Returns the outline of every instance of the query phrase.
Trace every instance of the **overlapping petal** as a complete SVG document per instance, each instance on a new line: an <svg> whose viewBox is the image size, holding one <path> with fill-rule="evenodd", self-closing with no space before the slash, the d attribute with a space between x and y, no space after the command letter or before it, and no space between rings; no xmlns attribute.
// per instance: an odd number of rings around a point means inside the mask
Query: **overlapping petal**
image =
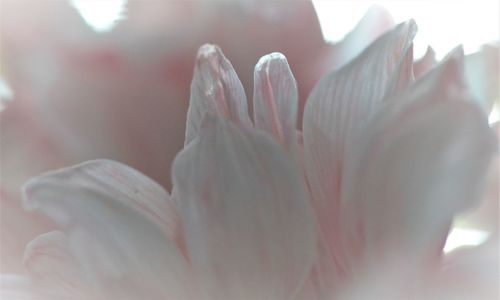
<svg viewBox="0 0 500 300"><path fill-rule="evenodd" d="M397 274L412 273L430 266L440 258L445 238L454 215L475 204L481 193L485 176L495 148L495 140L488 126L484 113L470 99L469 95L461 92L463 88L460 72L448 73L463 64L463 55L457 49L440 67L434 70L405 92L394 97L393 104L385 106L366 126L363 134L358 136L346 161L347 169L342 188L341 221L349 252L353 264L387 264L398 268Z"/></svg>
<svg viewBox="0 0 500 300"><path fill-rule="evenodd" d="M431 69L434 67L437 62L433 48L429 46L426 52L423 57L418 60L414 62L413 67L415 77L418 78L425 74L426 73Z"/></svg>
<svg viewBox="0 0 500 300"><path fill-rule="evenodd" d="M91 278L85 278L83 270L71 252L68 238L64 233L57 231L53 231L41 235L36 238L27 245L24 257L24 265L30 274L31 284L35 289L44 290L51 290L61 296L71 299L97 298L93 293L91 284L88 284Z"/></svg>
<svg viewBox="0 0 500 300"><path fill-rule="evenodd" d="M187 251L203 295L207 299L237 299L243 295L250 299L290 299L298 292L305 280L315 256L315 223L299 168L280 145L270 137L253 129L246 129L217 117L207 116L200 135L179 154L174 162L173 177L180 208L182 223L185 230Z"/></svg>
<svg viewBox="0 0 500 300"><path fill-rule="evenodd" d="M311 94L305 107L303 127L305 160L309 185L313 196L313 200L324 235L330 248L335 247L334 242L338 237L335 231L338 227L339 207L339 198L344 166L345 155L352 150L349 146L352 137L358 132L369 117L381 107L385 98L407 86L413 80L412 65L412 40L416 32L416 26L413 20L399 25L393 30L383 35L350 64L338 71L328 75L320 81Z"/></svg>
<svg viewBox="0 0 500 300"><path fill-rule="evenodd" d="M155 205L148 198L152 191L149 179L142 178L135 172L117 179L111 178L117 185L103 190L110 182L99 176L91 176L96 170L95 165L89 164L57 171L32 180L25 186L25 204L29 209L42 211L65 228L69 241L69 248L94 288L106 298L134 299L139 298L161 299L166 296L182 300L187 297L187 265L177 246L154 220L144 212L145 208L144 203ZM136 177L135 185L127 187L126 177ZM109 166L104 163L101 167L103 172L109 171ZM121 176L131 171L123 168ZM120 184L121 179L125 180Z"/></svg>

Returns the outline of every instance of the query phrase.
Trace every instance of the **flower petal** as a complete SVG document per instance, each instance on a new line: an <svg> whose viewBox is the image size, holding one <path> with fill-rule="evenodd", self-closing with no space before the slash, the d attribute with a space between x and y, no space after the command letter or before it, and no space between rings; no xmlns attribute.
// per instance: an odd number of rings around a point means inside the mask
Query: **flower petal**
<svg viewBox="0 0 500 300"><path fill-rule="evenodd" d="M0 299L19 300L48 300L49 298L45 297L41 297L29 279L30 278L14 275L0 274Z"/></svg>
<svg viewBox="0 0 500 300"><path fill-rule="evenodd" d="M315 207L325 236L329 239L328 245L333 248L337 237L336 231L338 219L338 206L341 182L344 165L345 154L351 151L347 147L349 141L356 132L360 130L367 118L380 108L385 97L407 86L412 80L412 39L416 32L416 25L412 20L398 26L393 30L383 35L368 48L354 61L340 70L329 75L322 79L313 91L306 104L303 127L305 158L306 169Z"/></svg>
<svg viewBox="0 0 500 300"><path fill-rule="evenodd" d="M474 204L480 193L489 163L494 152L495 143L484 114L475 104L469 101L470 96L462 91L463 83L460 76L451 76L450 71L461 71L456 68L464 57L456 50L438 69L432 71L406 92L398 96L368 123L365 128L366 133L358 135L351 147L352 151L346 161L346 176L342 187L341 222L349 256L356 265L385 263L398 268L397 274L404 274L404 270L418 271L427 266L441 256L445 238L454 215Z"/></svg>
<svg viewBox="0 0 500 300"><path fill-rule="evenodd" d="M199 49L197 59L193 80L191 86L191 95L187 118L185 146L196 137L200 129L201 123L206 112L223 116L228 119L246 125L250 125L251 123L248 113L247 102L245 92L239 79L231 64L226 58L218 47L210 44L206 44Z"/></svg>
<svg viewBox="0 0 500 300"><path fill-rule="evenodd" d="M192 266L197 273L204 297L208 299L289 299L293 297L304 282L314 259L316 234L313 214L307 198L299 167L293 162L282 147L269 137L252 129L245 129L219 118L209 117L199 137L179 154L174 162L173 171L174 185L178 194L184 228L186 232L186 244Z"/></svg>
<svg viewBox="0 0 500 300"><path fill-rule="evenodd" d="M420 77L434 67L434 66L437 62L435 56L435 52L432 47L429 46L424 56L418 60L414 62L413 66L414 72L415 77L418 78Z"/></svg>
<svg viewBox="0 0 500 300"><path fill-rule="evenodd" d="M499 45L490 44L492 45L485 45L479 52L466 56L466 76L469 87L474 97L481 105L488 114L493 107L494 103L500 101L500 94L499 59Z"/></svg>
<svg viewBox="0 0 500 300"><path fill-rule="evenodd" d="M69 297L80 297L84 298L91 295L89 290L84 290L90 287L89 285L85 286L86 280L83 275L81 267L71 253L69 247L69 241L64 233L56 231L52 231L41 235L36 238L27 245L24 257L24 265L29 272L35 284L42 286L49 286L51 290L58 290L61 295L65 294Z"/></svg>
<svg viewBox="0 0 500 300"><path fill-rule="evenodd" d="M482 200L477 207L458 216L454 221L454 225L458 227L463 228L483 231L488 233L492 236L498 236L500 228L499 226L500 214L500 190L499 186L500 180L500 158L497 152L489 167L489 171L487 176L486 191ZM500 140L500 123L492 124L493 130L498 140Z"/></svg>
<svg viewBox="0 0 500 300"><path fill-rule="evenodd" d="M253 97L255 127L267 131L277 139L282 144L288 148L296 141L296 127L298 102L297 87L296 83L285 56L280 53L272 53L261 58L255 67L254 78L254 99Z"/></svg>
<svg viewBox="0 0 500 300"><path fill-rule="evenodd" d="M11 300L85 300L75 295L69 295L63 291L54 287L42 286L36 283L29 277L9 274L0 274L0 299ZM84 298L87 300L100 300L102 299L88 298Z"/></svg>
<svg viewBox="0 0 500 300"><path fill-rule="evenodd" d="M12 273L21 274L25 272L22 263L22 255L27 243L40 234L53 229L56 226L45 216L38 214L29 213L23 209L20 195L16 197L0 188L0 273Z"/></svg>
<svg viewBox="0 0 500 300"><path fill-rule="evenodd" d="M178 220L176 209L173 201L168 193L159 184L132 168L118 162L107 160L95 160L82 163L71 168L71 171L63 172L55 172L51 173L51 178L66 183L89 188L107 194L115 199L133 207L136 210L142 213L157 225L162 228L169 238L175 239L178 230L177 226Z"/></svg>
<svg viewBox="0 0 500 300"><path fill-rule="evenodd" d="M29 209L42 211L64 227L69 239L69 248L97 290L101 290L104 296L110 298L141 298L156 299L167 296L177 299L184 299L186 295L187 273L186 264L175 242L171 240L153 218L145 213L137 203L147 203L148 197L153 194L148 183L138 176L134 188L138 193L132 199L126 184L120 184L120 180L100 181L103 177L88 175L97 169L92 170L93 163L89 163L86 171L86 164L42 176L31 181L25 186L25 204ZM106 185L113 182L116 186L112 188ZM131 173L129 179L135 174Z"/></svg>

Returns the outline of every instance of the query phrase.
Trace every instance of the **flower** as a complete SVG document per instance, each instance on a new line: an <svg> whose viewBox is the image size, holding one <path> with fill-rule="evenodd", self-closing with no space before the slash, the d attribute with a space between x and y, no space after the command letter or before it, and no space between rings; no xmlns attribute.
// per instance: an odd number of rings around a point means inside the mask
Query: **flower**
<svg viewBox="0 0 500 300"><path fill-rule="evenodd" d="M342 299L447 296L455 287L464 292L461 296L490 296L497 292L494 286L473 290L484 294L467 294L469 285L455 286L450 283L442 247L454 215L473 205L480 195L487 168L495 151L495 141L483 111L470 99L463 73L464 56L459 47L442 62L415 82L413 76L412 40L417 26L409 20L378 39L349 64L323 78L316 86L306 102L301 133L295 129L299 111L296 82L283 54L273 53L260 59L254 73L253 122L249 115L245 92L231 64L217 46L205 45L199 50L191 90L184 149L176 156L172 169L173 189L170 194L148 177L123 164L107 160L92 161L43 175L30 181L25 187L25 207L49 215L63 230L41 235L27 246L24 262L30 277L3 276L2 283L3 295L29 299L170 299ZM467 273L477 260L469 258L469 262L455 269Z"/></svg>
<svg viewBox="0 0 500 300"><path fill-rule="evenodd" d="M388 13L381 9L371 10L343 43L331 46L323 41L319 25L311 3L305 1L290 3L266 1L266 4L243 1L190 2L166 1L128 1L127 18L119 22L111 32L96 33L87 27L67 1L38 2L4 1L2 5L3 16L0 21L2 40L0 54L2 58L1 73L13 90L13 100L8 103L0 118L2 149L0 159L2 174L0 197L1 217L0 250L0 271L18 272L23 268L18 263L26 243L42 232L56 228L45 217L25 214L20 204L22 183L38 174L91 159L104 158L120 161L137 169L158 182L167 189L171 188L170 169L175 154L182 149L194 57L199 46L208 41L215 42L223 47L242 77L242 82L248 94L252 91L252 67L259 57L271 51L280 51L286 54L292 65L299 84L299 110L303 107L307 95L315 83L324 73L345 63L385 30L392 26Z"/></svg>

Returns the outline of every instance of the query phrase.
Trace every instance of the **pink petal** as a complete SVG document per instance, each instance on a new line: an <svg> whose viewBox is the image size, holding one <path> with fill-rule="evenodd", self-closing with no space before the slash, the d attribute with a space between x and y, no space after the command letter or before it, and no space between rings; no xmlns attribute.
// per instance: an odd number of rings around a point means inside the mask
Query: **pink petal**
<svg viewBox="0 0 500 300"><path fill-rule="evenodd" d="M3 190L0 190L0 273L14 273L21 274L25 271L22 266L22 254L27 243L40 234L56 227L46 216L26 212L22 206L21 197L17 197Z"/></svg>
<svg viewBox="0 0 500 300"><path fill-rule="evenodd" d="M56 287L43 286L32 280L28 277L8 274L0 274L0 299L4 300L105 300L101 299L87 298L83 299L75 295L69 295L62 290Z"/></svg>
<svg viewBox="0 0 500 300"><path fill-rule="evenodd" d="M464 58L455 50L441 66L424 77L407 91L399 95L367 124L362 135L352 142L351 152L346 161L346 175L342 187L342 207L341 222L347 242L347 255L354 265L370 266L384 264L399 268L396 274L412 273L427 267L441 255L445 238L454 215L473 205L479 197L488 166L495 149L495 143L482 110L469 101L470 96L463 92L463 80L459 74L452 75L449 71L461 71L458 67Z"/></svg>
<svg viewBox="0 0 500 300"><path fill-rule="evenodd" d="M187 267L183 257L174 241L169 238L145 208L153 208L157 203L147 202L157 192L149 179L145 179L132 171L121 167L121 173L107 173L117 177L106 180L95 173L100 162L96 162L65 169L33 179L25 186L25 204L29 209L41 211L63 226L68 236L70 249L87 276L93 280L93 286L109 299L132 297L154 299L161 297L186 298ZM134 186L127 186L127 180L135 177ZM110 165L105 161L101 167L106 171ZM107 186L111 183L116 184L114 188Z"/></svg>
<svg viewBox="0 0 500 300"><path fill-rule="evenodd" d="M429 46L424 56L418 60L414 62L413 67L415 77L418 78L425 74L426 73L435 66L437 62L435 57L435 53L433 49Z"/></svg>
<svg viewBox="0 0 500 300"><path fill-rule="evenodd" d="M268 132L272 135L282 144L289 149L293 143L296 143L296 128L298 99L296 82L285 57L280 53L272 53L261 58L255 67L254 78L254 97L253 101L254 109L254 117L255 127Z"/></svg>
<svg viewBox="0 0 500 300"><path fill-rule="evenodd" d="M15 275L10 275L2 274L0 277L0 299L17 300L49 300L50 298L40 296L37 290L33 285L29 278Z"/></svg>
<svg viewBox="0 0 500 300"><path fill-rule="evenodd" d="M225 57L220 49L214 45L206 44L199 49L197 59L193 80L191 86L191 95L187 118L185 146L196 137L200 129L201 122L206 113L216 114L246 126L250 126L251 122L249 118L247 107L247 102L244 89L238 77L231 64Z"/></svg>
<svg viewBox="0 0 500 300"><path fill-rule="evenodd" d="M431 104L435 102L452 98L465 99L471 100L470 92L467 86L464 74L464 49L460 46L451 51L442 61L438 67L434 68L428 72L412 85L410 92L405 92L406 97L392 97L399 102L409 103L414 102Z"/></svg>
<svg viewBox="0 0 500 300"><path fill-rule="evenodd" d="M39 236L28 244L25 254L24 260L24 264L31 276L32 280L36 285L48 287L52 290L57 290L59 294L74 298L81 297L90 296L93 294L89 290L91 287L84 277L83 270L71 253L69 246L69 240L62 232L52 231Z"/></svg>
<svg viewBox="0 0 500 300"><path fill-rule="evenodd" d="M369 8L365 14L357 24L340 42L333 44L325 43L323 47L315 46L317 50L309 49L305 52L302 52L301 65L298 65L296 60L290 56L290 52L285 52L289 61L291 66L293 66L299 89L299 112L298 119L300 124L302 124L305 101L309 95L311 90L324 75L337 70L349 63L367 48L372 43L383 34L392 29L395 25L392 17L388 11L379 5L374 5ZM308 53L310 58L306 58L302 53ZM306 61L307 67L299 67ZM305 68L308 76L303 76ZM310 20L303 23L310 23Z"/></svg>
<svg viewBox="0 0 500 300"><path fill-rule="evenodd" d="M159 184L137 171L121 163L109 160L93 160L77 165L64 172L57 172L51 173L51 178L56 179L62 183L89 188L107 194L111 197L128 205L148 218L163 230L169 238L175 239L178 230L177 226L178 218L174 203L170 196Z"/></svg>
<svg viewBox="0 0 500 300"><path fill-rule="evenodd" d="M173 166L174 185L178 194L183 224L186 231L186 244L192 266L200 281L202 295L208 299L291 299L298 291L305 280L314 258L316 236L314 219L307 197L299 168L289 157L281 146L268 136L253 129L244 129L220 118L209 117L198 138L178 155Z"/></svg>
<svg viewBox="0 0 500 300"><path fill-rule="evenodd" d="M416 32L416 24L412 21L398 25L394 30L383 35L368 48L354 61L340 70L329 75L322 79L313 91L306 104L303 127L305 158L308 179L313 198L313 202L324 234L332 251L338 238L336 231L339 215L338 204L343 171L345 155L350 151L348 145L353 136L359 131L368 118L382 106L384 98L402 89L412 81L412 39Z"/></svg>

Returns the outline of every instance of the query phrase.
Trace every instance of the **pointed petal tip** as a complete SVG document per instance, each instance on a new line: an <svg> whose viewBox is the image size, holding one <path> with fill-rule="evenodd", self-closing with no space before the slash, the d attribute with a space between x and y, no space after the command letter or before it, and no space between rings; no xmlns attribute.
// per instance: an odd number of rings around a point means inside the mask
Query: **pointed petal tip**
<svg viewBox="0 0 500 300"><path fill-rule="evenodd" d="M413 40L418 31L418 27L417 24L413 18L411 19L410 19L397 25L396 30L397 31L401 33L406 33L407 35L408 40Z"/></svg>
<svg viewBox="0 0 500 300"><path fill-rule="evenodd" d="M435 58L436 54L432 46L428 45L426 51L425 55L423 56L427 56L430 57Z"/></svg>
<svg viewBox="0 0 500 300"><path fill-rule="evenodd" d="M414 31L418 30L418 27L416 21L412 18L410 19L405 22L404 22L408 27L410 29Z"/></svg>
<svg viewBox="0 0 500 300"><path fill-rule="evenodd" d="M38 177L31 179L22 186L22 201L24 209L28 211L32 211L37 209L37 204L33 201L32 200L34 191L39 182Z"/></svg>
<svg viewBox="0 0 500 300"><path fill-rule="evenodd" d="M459 45L452 50L443 60L443 73L445 77L450 78L454 78L456 83L460 86L465 87L466 85L465 72L465 57L463 45Z"/></svg>
<svg viewBox="0 0 500 300"><path fill-rule="evenodd" d="M449 59L459 60L463 60L465 56L464 49L463 45L461 44L451 50L449 54L448 54L446 58Z"/></svg>

